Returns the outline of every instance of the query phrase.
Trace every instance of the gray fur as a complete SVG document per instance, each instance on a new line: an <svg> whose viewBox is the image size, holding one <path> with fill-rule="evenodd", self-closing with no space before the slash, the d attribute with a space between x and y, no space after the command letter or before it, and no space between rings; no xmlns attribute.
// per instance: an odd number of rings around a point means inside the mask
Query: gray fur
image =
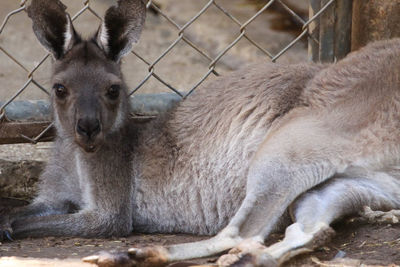
<svg viewBox="0 0 400 267"><path fill-rule="evenodd" d="M400 81L400 39L375 43L334 65L303 64L284 66L277 64L254 65L201 86L195 93L172 110L144 127L130 121L126 87L116 58L94 37L91 41L78 41L55 62L52 80L56 86L51 94L58 137L54 146L53 155L42 176L39 194L31 205L11 214L9 220L2 220L3 230L12 231L15 237L55 235L60 236L125 236L132 231L218 235L209 240L164 248L152 248L130 251L141 255L138 260L147 255L165 264L171 261L215 254L247 242L261 242L287 218L289 209L295 223L288 228L285 240L257 253L250 251L261 266L264 254L276 259L298 247L305 246L333 221L347 214L356 212L365 205L378 209L400 208L400 189L398 169L400 157L399 137ZM138 11L144 12L142 1L119 1L140 7L127 9L128 29L135 15L144 18L144 14L134 14ZM35 28L46 29L42 19L35 18L35 12L30 12ZM109 89L116 85L120 88L119 97L111 99ZM56 92L61 86L67 90L67 96L59 98ZM136 40L128 37L130 44Z"/></svg>

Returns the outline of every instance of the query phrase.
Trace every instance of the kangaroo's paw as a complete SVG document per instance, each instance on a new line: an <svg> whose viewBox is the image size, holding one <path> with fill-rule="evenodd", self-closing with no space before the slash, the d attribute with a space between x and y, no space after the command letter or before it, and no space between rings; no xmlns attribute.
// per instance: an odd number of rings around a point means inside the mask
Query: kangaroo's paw
<svg viewBox="0 0 400 267"><path fill-rule="evenodd" d="M239 260L229 266L233 267L277 267L278 263L267 253L259 251L253 251L255 252L250 252L243 255Z"/></svg>
<svg viewBox="0 0 400 267"><path fill-rule="evenodd" d="M168 265L167 254L167 250L162 247L153 246L155 247L133 248L129 249L127 253L115 252L100 252L99 254L90 256L83 258L83 261L91 263L96 264L101 267L117 267L123 266L154 267L159 267Z"/></svg>
<svg viewBox="0 0 400 267"><path fill-rule="evenodd" d="M334 234L333 229L328 226L322 225L313 233L305 233L299 228L299 224L294 224L289 228L287 229L285 239L266 248L259 243L257 245L245 246L242 244L235 249L231 250L236 257L236 259L230 256L223 255L217 263L222 266L233 266L237 267L258 266L264 266L268 267L273 266L281 266L290 259L300 254L308 253L328 242ZM235 254L235 250L240 252ZM228 262L229 259L233 262Z"/></svg>
<svg viewBox="0 0 400 267"><path fill-rule="evenodd" d="M381 211L373 211L370 207L366 206L365 206L363 211L359 214L363 217L372 223L389 223L396 224L400 222L400 210L393 210L385 212Z"/></svg>
<svg viewBox="0 0 400 267"><path fill-rule="evenodd" d="M276 243L265 250L270 255L277 260L279 267L294 257L301 254L309 253L322 246L331 240L331 238L335 235L335 231L330 227L321 225L318 230L311 234L310 238L308 240L307 235L303 236L305 237L299 244L300 234L296 239L296 231L295 231L288 235L288 238L286 238L281 242Z"/></svg>
<svg viewBox="0 0 400 267"><path fill-rule="evenodd" d="M261 243L250 239L242 241L238 246L237 246L231 249L228 253L221 256L217 261L218 266L230 266L236 262L238 262L244 255L250 253L248 252L254 251L261 250L265 248Z"/></svg>
<svg viewBox="0 0 400 267"><path fill-rule="evenodd" d="M130 258L128 253L100 251L98 254L89 256L82 259L85 262L95 264L101 267L126 267L135 266L135 262Z"/></svg>
<svg viewBox="0 0 400 267"><path fill-rule="evenodd" d="M136 248L132 248L128 250L129 256L133 259L134 259L137 265L141 267L154 266L154 267L165 266L169 263L168 258L168 252L164 247L158 246L151 246L153 247Z"/></svg>
<svg viewBox="0 0 400 267"><path fill-rule="evenodd" d="M228 254L222 255L217 261L218 266L233 266L237 267L258 266L276 266L276 262L267 254L261 252L267 248L259 242L250 239L242 242L240 244L229 251Z"/></svg>

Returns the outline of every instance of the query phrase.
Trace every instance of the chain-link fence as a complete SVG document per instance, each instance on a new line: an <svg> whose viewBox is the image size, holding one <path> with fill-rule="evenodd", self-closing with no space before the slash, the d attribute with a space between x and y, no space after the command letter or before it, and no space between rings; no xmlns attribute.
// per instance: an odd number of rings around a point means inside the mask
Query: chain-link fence
<svg viewBox="0 0 400 267"><path fill-rule="evenodd" d="M185 98L210 77L220 75L220 70L233 69L247 63L246 60L227 60L229 52L240 46L241 42L245 41L252 47L252 51L257 59L275 62L301 43L304 48L308 39L308 59L316 61L332 61L345 55L349 50L349 31L351 23L351 1L341 0L310 0L308 17L301 14L291 6L294 1L276 0L251 0L233 1L215 0L157 1L149 0L147 4L148 12L163 21L161 25L175 29L173 34L164 31L155 39L149 38L148 42L163 48L153 53L146 51L146 41L141 41L144 47L142 50L134 48L131 55L125 59L124 65L134 65L136 69L127 69L130 73L135 72L135 77L130 95L136 94L133 102L140 108L136 111L142 115L149 115L145 107L151 105L156 111L158 106L167 105L170 99ZM53 134L48 102L44 100L26 100L21 95L28 90L40 90L44 96L49 94L45 80L40 73L42 71L49 72L50 54L44 55L40 58L29 56L25 59L21 59L22 49L35 45L30 42L22 43L21 48L6 47L7 41L14 38L15 31L6 31L9 24L18 23L20 29L32 28L25 11L29 1L23 0L18 7L7 13L0 27L0 56L13 64L13 71L20 74L17 78L13 78L11 85L1 84L0 90L7 90L7 94L0 94L0 143L30 142L35 143L42 140L48 140ZM261 17L271 10L285 14L286 18L297 28L291 33L291 39L282 40L271 49L265 46L266 42L274 45L275 39L265 40L262 34L252 34L250 27L257 23L257 28L263 27ZM190 61L188 55L195 54L198 60L187 63L183 68L194 68L199 76L185 83L179 82L186 77L180 74L181 70L172 63L167 68L171 71L166 74L158 69L163 61L168 63L168 58L173 58L182 50L185 54L179 56ZM90 15L96 18L100 24L103 11L96 9L97 2L108 2L106 1L85 0L81 2L80 8L71 13L75 26L79 26L81 17ZM211 11L215 20L224 20L229 26L230 41L210 48L209 43L213 43L213 38L218 38L218 28L214 26L216 21L205 21L201 19ZM151 97L141 96L135 93L149 85L153 87L162 87L174 93L175 97L170 94L152 95ZM252 1L253 14L248 17L237 15L231 7L234 3L244 8ZM191 2L194 11L179 15L169 13L171 6L176 9ZM196 35L196 30L201 31L200 23L209 23L204 27L214 30L207 35ZM10 81L6 69L0 70L0 81ZM34 63L31 68L27 65ZM307 55L306 48L303 53ZM64 1L68 6L69 1ZM144 34L150 29L145 29Z"/></svg>

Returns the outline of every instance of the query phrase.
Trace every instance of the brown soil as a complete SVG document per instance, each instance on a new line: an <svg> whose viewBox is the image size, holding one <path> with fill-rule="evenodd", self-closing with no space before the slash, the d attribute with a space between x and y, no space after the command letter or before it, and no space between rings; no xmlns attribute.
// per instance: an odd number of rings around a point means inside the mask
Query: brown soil
<svg viewBox="0 0 400 267"><path fill-rule="evenodd" d="M336 232L335 237L323 247L312 253L299 256L284 265L287 266L322 266L317 261L329 261L335 258L350 258L360 260L362 264L375 265L387 265L400 264L400 224L393 225L387 224L370 224L358 218L351 218L338 223L333 226ZM156 245L164 245L196 241L208 238L204 236L195 236L180 234L134 234L125 238L93 239L58 237L34 238L29 238L12 242L6 242L0 243L0 256L16 256L20 257L72 259L81 258L95 253L102 250L109 250L125 251L131 247L138 247ZM3 212L11 206L16 206L26 203L15 200L7 200L3 199L0 202L0 208ZM267 244L272 244L282 238L283 234L274 234L267 240ZM211 263L217 259L217 256L213 258L203 259L192 261L195 263Z"/></svg>

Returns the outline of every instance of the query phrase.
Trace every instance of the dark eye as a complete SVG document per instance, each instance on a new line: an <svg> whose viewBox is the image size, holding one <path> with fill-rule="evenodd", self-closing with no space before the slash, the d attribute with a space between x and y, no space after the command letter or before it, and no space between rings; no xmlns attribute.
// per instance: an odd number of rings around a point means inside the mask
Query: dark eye
<svg viewBox="0 0 400 267"><path fill-rule="evenodd" d="M120 87L121 89L120 85L113 85L108 89L106 94L108 98L114 100L118 98L120 91Z"/></svg>
<svg viewBox="0 0 400 267"><path fill-rule="evenodd" d="M66 88L66 87L61 84L54 84L53 87L56 96L61 99L65 98L68 94L68 92Z"/></svg>

